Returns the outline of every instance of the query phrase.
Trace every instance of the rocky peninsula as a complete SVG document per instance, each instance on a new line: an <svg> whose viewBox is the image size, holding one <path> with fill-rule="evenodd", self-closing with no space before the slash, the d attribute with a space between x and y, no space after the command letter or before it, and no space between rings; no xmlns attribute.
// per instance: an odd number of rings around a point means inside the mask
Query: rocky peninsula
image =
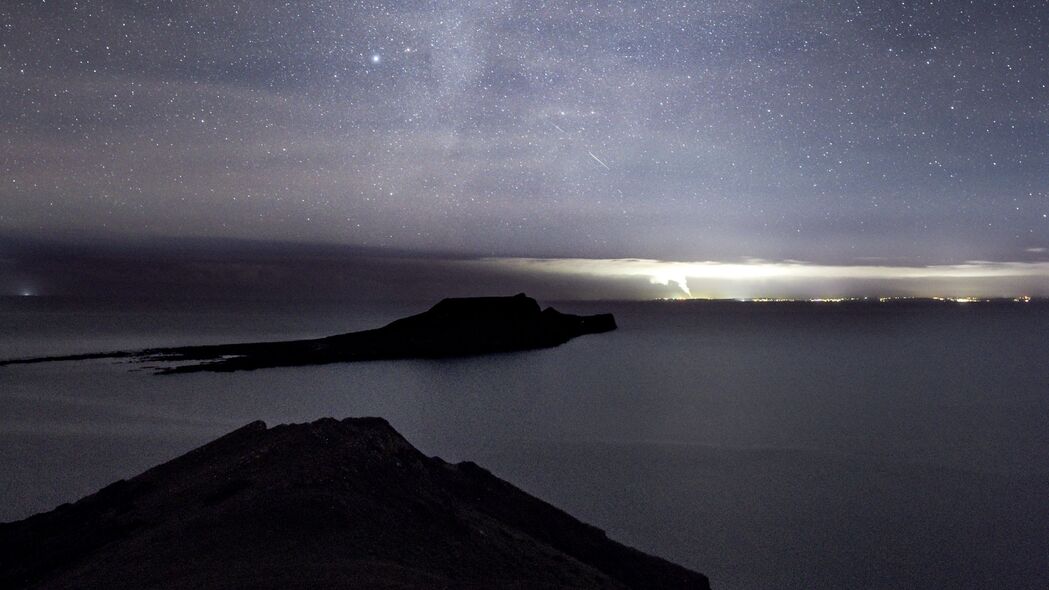
<svg viewBox="0 0 1049 590"><path fill-rule="evenodd" d="M425 312L397 320L381 328L342 334L317 339L162 348L8 360L0 361L0 365L107 358L127 358L138 362L168 363L155 371L162 374L208 371L228 371L360 361L418 358L446 358L525 350L557 346L582 335L616 330L615 318L610 314L582 316L561 313L551 307L542 310L536 300L522 294L508 297L449 298L441 301Z"/></svg>

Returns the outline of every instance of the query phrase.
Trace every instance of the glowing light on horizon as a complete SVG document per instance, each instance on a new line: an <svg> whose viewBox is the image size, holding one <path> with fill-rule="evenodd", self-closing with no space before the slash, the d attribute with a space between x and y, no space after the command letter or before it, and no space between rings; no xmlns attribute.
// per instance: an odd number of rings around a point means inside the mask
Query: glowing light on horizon
<svg viewBox="0 0 1049 590"><path fill-rule="evenodd" d="M688 285L688 279L684 275L660 273L652 276L649 279L650 283L668 286L673 283L689 298L694 297Z"/></svg>
<svg viewBox="0 0 1049 590"><path fill-rule="evenodd" d="M808 299L843 300L847 292L872 281L901 283L915 285L940 284L956 290L948 296L943 293L927 293L958 301L977 300L976 285L986 288L985 281L1023 283L1023 289L1014 288L1010 297L1030 291L1032 287L1043 293L1049 293L1049 262L1017 262L969 261L958 264L918 266L858 265L823 265L794 260L779 261L753 260L740 263L709 261L687 262L644 259L512 258L486 258L475 263L530 273L626 280L645 280L651 284L672 287L688 298L695 298L695 282L714 287L713 291L735 289L755 293L751 298L780 297L774 290L788 286L796 292L806 285L829 283L838 285L842 292L803 297Z"/></svg>

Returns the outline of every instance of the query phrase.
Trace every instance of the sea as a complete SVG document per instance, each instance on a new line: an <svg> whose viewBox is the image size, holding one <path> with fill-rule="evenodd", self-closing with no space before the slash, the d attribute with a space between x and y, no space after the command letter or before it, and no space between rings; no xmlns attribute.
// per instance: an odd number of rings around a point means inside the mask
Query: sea
<svg viewBox="0 0 1049 590"><path fill-rule="evenodd" d="M614 312L619 330L579 338L556 348L462 359L369 362L217 374L154 375L147 367L115 359L0 366L0 521L17 520L79 498L121 478L130 477L258 418L272 425L327 417L382 416L422 452L451 461L473 460L496 475L606 531L611 538L705 573L715 589L908 588L1048 588L1049 584L1049 303L858 302L795 303L694 301L600 302L553 302L565 313ZM140 302L13 297L0 299L0 359L195 344L316 337L378 326L428 307L427 303Z"/></svg>

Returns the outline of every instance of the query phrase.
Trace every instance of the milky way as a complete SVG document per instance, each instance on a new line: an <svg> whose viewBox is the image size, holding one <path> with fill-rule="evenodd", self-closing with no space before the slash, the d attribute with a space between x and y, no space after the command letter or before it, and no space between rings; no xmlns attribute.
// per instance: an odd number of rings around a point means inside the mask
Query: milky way
<svg viewBox="0 0 1049 590"><path fill-rule="evenodd" d="M484 256L639 257L666 260L793 259L825 264L953 264L971 260L1038 262L1049 245L1049 13L1042 2L678 2L421 1L417 2L4 2L0 17L0 231L41 237L71 232L111 235L215 236L327 242Z"/></svg>

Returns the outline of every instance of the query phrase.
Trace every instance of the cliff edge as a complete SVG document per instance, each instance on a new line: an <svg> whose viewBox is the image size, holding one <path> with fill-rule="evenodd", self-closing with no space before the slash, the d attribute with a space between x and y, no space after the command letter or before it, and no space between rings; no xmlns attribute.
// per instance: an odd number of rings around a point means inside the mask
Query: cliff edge
<svg viewBox="0 0 1049 590"><path fill-rule="evenodd" d="M13 523L0 524L0 587L9 588L336 588L588 588L709 589L705 576L609 540L603 532L525 493L471 462L452 464L422 455L381 418L335 419L326 418L312 423L272 427L257 421L129 480L122 480L72 504Z"/></svg>

